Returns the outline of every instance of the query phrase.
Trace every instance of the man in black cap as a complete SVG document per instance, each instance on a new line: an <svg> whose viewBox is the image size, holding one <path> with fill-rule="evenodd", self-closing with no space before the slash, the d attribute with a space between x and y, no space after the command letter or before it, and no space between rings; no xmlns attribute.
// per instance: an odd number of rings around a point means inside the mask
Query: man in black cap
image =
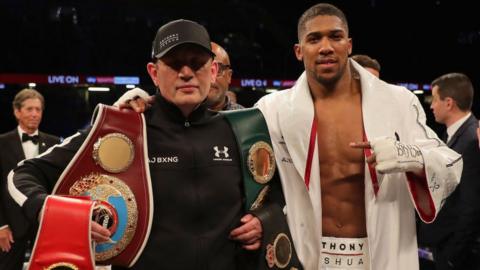
<svg viewBox="0 0 480 270"><path fill-rule="evenodd" d="M259 270L258 265L245 258L257 255L253 251L265 246L262 242L266 232L263 224L276 224L268 218L274 214L268 211L272 205L269 198L262 205L261 200L255 201L258 206L254 212L247 213L245 177L242 155L236 136L225 116L209 110L205 102L211 83L215 81L218 68L211 48L209 35L204 27L195 22L187 20L177 20L166 24L158 30L152 47L152 61L147 64L147 70L158 91L153 105L145 114L147 130L150 175L152 182L154 215L149 240L133 269L234 269L251 269L246 263ZM68 143L54 149L51 153L33 161L26 162L14 171L11 195L19 197L17 201L30 218L37 217L47 193L51 191L59 175L82 144L86 137L84 133L67 139ZM289 251L286 261L277 258L270 247L270 258L258 257L264 266L289 263L292 256L290 241L282 240ZM278 177L274 176L271 183L268 197L278 197L279 205L274 205L281 213L283 199ZM92 227L92 237L97 241L109 240L110 232L94 223Z"/></svg>

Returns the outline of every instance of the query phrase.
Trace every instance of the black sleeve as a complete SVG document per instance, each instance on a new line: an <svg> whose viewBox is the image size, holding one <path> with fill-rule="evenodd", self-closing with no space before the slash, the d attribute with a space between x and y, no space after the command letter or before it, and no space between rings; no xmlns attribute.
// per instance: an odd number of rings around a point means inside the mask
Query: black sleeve
<svg viewBox="0 0 480 270"><path fill-rule="evenodd" d="M35 158L26 160L19 166L15 169L13 175L10 175L8 181L12 181L13 187L8 189L11 196L21 208L26 217L32 221L36 221L40 210L47 195L51 193L57 181L61 174L82 144L86 138L89 130L85 130L79 132L63 141L63 143L51 148L46 152Z"/></svg>
<svg viewBox="0 0 480 270"><path fill-rule="evenodd" d="M480 230L479 226L480 222L480 151L477 140L471 140L466 146L462 154L464 163L464 166L460 183L457 188L459 189L458 205L457 210L459 211L458 215L458 219L455 225L454 233L449 237L445 244L445 249L443 253L447 256L448 261L455 266L460 266L465 256L470 254L470 248L478 236Z"/></svg>

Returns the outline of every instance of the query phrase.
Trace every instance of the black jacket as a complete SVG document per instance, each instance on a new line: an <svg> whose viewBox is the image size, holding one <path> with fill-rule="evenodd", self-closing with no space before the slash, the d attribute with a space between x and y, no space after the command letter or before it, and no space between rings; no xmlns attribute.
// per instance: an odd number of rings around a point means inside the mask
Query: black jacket
<svg viewBox="0 0 480 270"><path fill-rule="evenodd" d="M25 236L29 228L29 223L21 213L19 206L11 200L7 190L7 176L9 172L17 166L18 162L26 158L22 147L22 143L16 127L14 130L0 135L0 195L1 199L0 204L0 227L8 225L13 232L14 238ZM39 152L40 154L52 146L60 142L60 138L43 132L39 132Z"/></svg>
<svg viewBox="0 0 480 270"><path fill-rule="evenodd" d="M431 224L421 224L419 232L419 244L434 247L434 255L438 269L480 269L480 265L471 266L463 265L463 263L469 264L469 257L477 257L480 255L471 253L472 249L478 249L476 241L480 236L480 153L476 131L478 124L477 120L472 114L462 125L451 138L447 145L458 153L462 154L463 160L463 170L461 180L453 193L449 196L435 221Z"/></svg>
<svg viewBox="0 0 480 270"><path fill-rule="evenodd" d="M216 269L244 269L237 260L242 252L239 243L228 239L229 232L240 224L239 220L245 213L243 206L243 187L237 146L234 135L225 118L218 114L207 110L205 105L201 105L186 119L176 107L157 95L155 105L145 113L147 128L148 150L154 202L154 219L149 239L145 248L133 269ZM61 147L54 148L51 153L41 158L31 160L15 170L14 181L16 188L27 197L21 206L29 218L36 219L46 195L52 191L56 180L85 139L87 133L83 132L76 136L66 139L68 143Z"/></svg>

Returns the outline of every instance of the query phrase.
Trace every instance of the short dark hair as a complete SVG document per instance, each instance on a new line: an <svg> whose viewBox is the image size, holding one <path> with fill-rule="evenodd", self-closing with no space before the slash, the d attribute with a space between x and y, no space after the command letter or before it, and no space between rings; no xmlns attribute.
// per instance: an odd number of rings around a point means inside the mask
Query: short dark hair
<svg viewBox="0 0 480 270"><path fill-rule="evenodd" d="M33 89L27 88L24 89L17 93L12 103L14 109L20 110L24 101L28 99L32 99L37 98L40 100L42 107L42 111L44 108L44 97L37 91Z"/></svg>
<svg viewBox="0 0 480 270"><path fill-rule="evenodd" d="M448 97L452 98L456 102L459 109L463 111L470 111L472 106L474 93L473 86L470 79L464 74L460 73L449 73L441 76L437 78L431 83L432 87L438 86L438 92L439 96L442 100Z"/></svg>
<svg viewBox="0 0 480 270"><path fill-rule="evenodd" d="M367 68L371 68L379 72L380 72L381 68L381 67L378 61L366 55L359 54L351 56L351 58L363 67Z"/></svg>
<svg viewBox="0 0 480 270"><path fill-rule="evenodd" d="M305 26L307 22L316 17L321 15L334 16L338 17L342 21L345 26L347 34L349 30L347 20L345 15L340 9L333 5L326 3L321 3L315 5L311 7L302 14L298 21L297 30L298 40L300 41L306 27Z"/></svg>

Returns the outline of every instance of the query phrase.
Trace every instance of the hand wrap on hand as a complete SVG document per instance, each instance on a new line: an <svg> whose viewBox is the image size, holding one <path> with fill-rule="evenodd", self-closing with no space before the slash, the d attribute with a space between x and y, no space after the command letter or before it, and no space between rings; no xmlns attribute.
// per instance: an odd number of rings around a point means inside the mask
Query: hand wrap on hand
<svg viewBox="0 0 480 270"><path fill-rule="evenodd" d="M370 145L376 156L376 168L378 172L383 173L410 172L421 171L424 167L424 159L419 147L416 145L405 144L392 138L379 138L371 141Z"/></svg>
<svg viewBox="0 0 480 270"><path fill-rule="evenodd" d="M113 105L113 106L118 107L122 104L127 104L132 100L139 98L141 98L148 101L149 95L147 92L140 88L136 87L124 93Z"/></svg>

